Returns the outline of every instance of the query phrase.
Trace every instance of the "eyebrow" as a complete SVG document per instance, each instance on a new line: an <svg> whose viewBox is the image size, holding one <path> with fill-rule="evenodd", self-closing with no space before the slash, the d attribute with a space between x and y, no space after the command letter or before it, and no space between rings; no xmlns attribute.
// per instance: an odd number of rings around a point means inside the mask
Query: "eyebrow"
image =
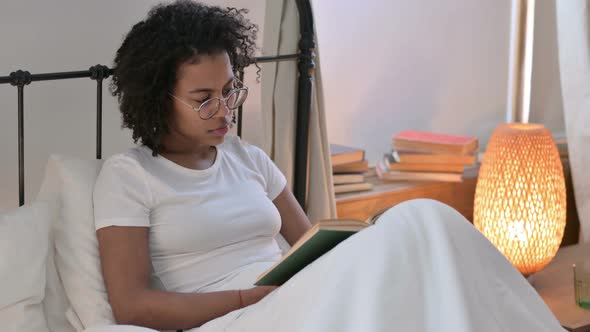
<svg viewBox="0 0 590 332"><path fill-rule="evenodd" d="M210 92L214 91L214 89L208 88L198 88L196 89L190 90L189 93L195 93L206 92ZM233 77L229 79L225 85L224 83L224 87L231 83L235 80L235 77Z"/></svg>

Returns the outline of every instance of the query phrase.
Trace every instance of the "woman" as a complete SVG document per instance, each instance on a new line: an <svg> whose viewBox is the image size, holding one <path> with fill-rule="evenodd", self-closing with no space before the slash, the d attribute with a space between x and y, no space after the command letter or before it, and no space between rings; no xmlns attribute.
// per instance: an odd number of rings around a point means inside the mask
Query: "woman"
<svg viewBox="0 0 590 332"><path fill-rule="evenodd" d="M294 243L311 225L287 187L285 178L261 150L232 138L224 143L235 110L247 97L247 89L233 74L253 60L256 27L247 21L239 10L224 10L188 2L179 2L154 8L147 19L134 26L117 52L113 77L113 92L119 98L124 126L132 130L134 140L142 142L142 146L111 158L105 163L97 183L95 194L96 225L105 279L112 308L118 321L162 329L195 327L226 313L257 302L275 287L258 287L239 291L205 292L218 286L243 269L264 268L282 256L274 237L279 229L288 243ZM167 291L148 289L148 283L152 268L154 275Z"/></svg>
<svg viewBox="0 0 590 332"><path fill-rule="evenodd" d="M441 204L421 201L398 206L385 214L379 224L357 234L309 266L281 287L251 287L256 277L280 259L281 251L275 239L279 232L291 245L311 226L309 221L286 186L286 179L263 151L234 137L226 137L234 116L234 111L247 97L247 89L234 74L253 60L256 28L243 17L244 11L211 7L187 1L152 8L146 20L135 25L126 37L115 58L112 90L119 100L124 126L131 129L137 147L108 159L101 170L94 192L95 219L104 279L115 318L120 323L144 326L160 330L187 329L202 326L199 330L314 331L381 331L399 327L412 330L437 329L469 330L486 321L493 331L499 326L514 326L497 298L486 293L490 275L498 276L485 266L465 280L460 273L461 267L479 263L481 254L488 257L502 273L501 283L514 303L523 303L520 328L556 328L555 320L524 280L458 213ZM474 299L483 311L469 307ZM481 248L477 255L466 253L477 247ZM508 315L512 315L516 306L510 305ZM431 243L426 250L420 243Z"/></svg>

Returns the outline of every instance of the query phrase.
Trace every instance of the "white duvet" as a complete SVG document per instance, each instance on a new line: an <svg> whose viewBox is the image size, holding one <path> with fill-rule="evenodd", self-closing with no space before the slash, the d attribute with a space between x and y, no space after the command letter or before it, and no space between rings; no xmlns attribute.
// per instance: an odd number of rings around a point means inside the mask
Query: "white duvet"
<svg viewBox="0 0 590 332"><path fill-rule="evenodd" d="M190 332L227 331L474 331L563 331L556 319L528 282L472 225L457 212L446 205L430 200L415 200L398 205L386 212L375 225L356 234L306 268L284 285L255 305L214 320Z"/></svg>
<svg viewBox="0 0 590 332"><path fill-rule="evenodd" d="M386 212L375 225L356 234L316 261L258 303L244 309L232 312L189 332L232 331L282 332L299 331L405 331L564 331L537 293L515 268L466 220L457 212L446 205L430 200L414 200L399 205ZM259 272L252 268L227 284L227 288L251 284Z"/></svg>

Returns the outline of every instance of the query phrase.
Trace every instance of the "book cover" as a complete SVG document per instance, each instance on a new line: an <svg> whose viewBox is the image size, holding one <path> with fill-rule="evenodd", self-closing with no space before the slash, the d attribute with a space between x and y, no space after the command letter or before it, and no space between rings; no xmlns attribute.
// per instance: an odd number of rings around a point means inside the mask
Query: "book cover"
<svg viewBox="0 0 590 332"><path fill-rule="evenodd" d="M445 173L464 173L464 165L442 164L406 163L391 162L389 166L391 171L410 172L422 172Z"/></svg>
<svg viewBox="0 0 590 332"><path fill-rule="evenodd" d="M459 173L422 172L396 171L390 169L388 158L384 158L377 163L375 169L379 179L390 181L430 181L453 182L461 182L463 179L463 174Z"/></svg>
<svg viewBox="0 0 590 332"><path fill-rule="evenodd" d="M361 183L364 181L365 177L361 174L334 174L333 177L333 181L334 185L343 184Z"/></svg>
<svg viewBox="0 0 590 332"><path fill-rule="evenodd" d="M394 171L390 171L383 174L380 178L384 180L395 181L422 181L445 182L462 182L462 174L456 173L449 173L427 172L412 172Z"/></svg>
<svg viewBox="0 0 590 332"><path fill-rule="evenodd" d="M341 145L335 144L330 144L330 150L332 165L338 165L347 164L351 163L364 161L365 157L365 152L363 149Z"/></svg>
<svg viewBox="0 0 590 332"><path fill-rule="evenodd" d="M356 162L342 164L338 165L333 165L333 173L335 174L348 173L363 173L368 171L369 169L368 161L364 160Z"/></svg>
<svg viewBox="0 0 590 332"><path fill-rule="evenodd" d="M389 165L389 169L393 171L418 172L430 172L453 173L463 173L465 165L459 164L451 164L429 163L415 163L401 162L397 161L393 154L387 154L384 156L388 159Z"/></svg>
<svg viewBox="0 0 590 332"><path fill-rule="evenodd" d="M363 191L370 190L373 188L373 184L366 182L361 182L363 183L344 184L340 184L334 185L334 190L335 194L344 193Z"/></svg>
<svg viewBox="0 0 590 332"><path fill-rule="evenodd" d="M472 154L478 147L478 138L471 136L467 136L451 135L438 133L418 131L409 130L407 131L403 131L397 134L393 135L392 139L393 143L393 148L396 150L405 150L421 152L440 153L463 154Z"/></svg>
<svg viewBox="0 0 590 332"><path fill-rule="evenodd" d="M424 153L409 151L392 151L392 155L395 161L402 163L444 164L447 165L462 165L467 166L474 165L476 161L476 157L475 154L462 155L458 154Z"/></svg>
<svg viewBox="0 0 590 332"><path fill-rule="evenodd" d="M279 286L287 281L298 272L346 239L357 232L370 225L369 223L375 218L371 218L367 221L349 220L335 220L321 221L317 223L302 236L293 246L281 260L264 273L259 276L255 283L256 286L265 285L274 285Z"/></svg>

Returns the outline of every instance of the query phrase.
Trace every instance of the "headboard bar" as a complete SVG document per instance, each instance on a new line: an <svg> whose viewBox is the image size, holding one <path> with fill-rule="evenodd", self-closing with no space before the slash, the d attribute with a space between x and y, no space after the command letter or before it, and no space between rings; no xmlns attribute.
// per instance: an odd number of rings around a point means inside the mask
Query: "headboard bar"
<svg viewBox="0 0 590 332"><path fill-rule="evenodd" d="M24 85L19 84L18 87L18 153L19 175L19 204L21 207L24 203L24 139L24 113L23 109L24 101Z"/></svg>
<svg viewBox="0 0 590 332"><path fill-rule="evenodd" d="M289 54L287 55L269 56L265 56L257 57L256 60L257 63L274 62L285 61L296 60L299 58L299 54Z"/></svg>
<svg viewBox="0 0 590 332"><path fill-rule="evenodd" d="M108 78L112 74L112 70L106 66L97 64L97 65L90 67L89 71L91 75L90 78L97 81L97 94L96 129L96 159L102 159L102 89L102 85L103 79Z"/></svg>
<svg viewBox="0 0 590 332"><path fill-rule="evenodd" d="M97 101L96 124L96 159L102 159L102 79L97 79Z"/></svg>
<svg viewBox="0 0 590 332"><path fill-rule="evenodd" d="M18 88L18 162L19 184L19 206L23 205L25 201L24 197L25 193L24 186L25 181L24 160L24 86L36 81L46 81L81 78L90 78L97 81L96 106L96 159L102 159L102 102L103 80L112 75L113 70L103 65L95 65L84 71L77 71L31 74L27 71L19 70L13 72L8 76L0 76L0 84L10 84ZM304 53L272 56L256 57L256 63L299 60L299 88L297 116L295 165L294 194L301 206L305 208L307 181L308 124L311 89L310 74L308 69L310 58L313 54L306 50ZM242 135L242 120L243 110L241 106L238 111L237 126L238 136ZM244 72L239 71L239 77L243 82ZM305 70L305 74L301 75L301 70ZM303 167L302 171L297 169ZM305 81L303 85L301 80ZM302 45L310 45L306 43Z"/></svg>
<svg viewBox="0 0 590 332"><path fill-rule="evenodd" d="M18 152L19 174L19 205L24 205L24 106L24 86L30 84L32 80L32 75L27 71L18 70L18 71L11 73L8 78L8 82L5 82L17 87L18 101Z"/></svg>
<svg viewBox="0 0 590 332"><path fill-rule="evenodd" d="M314 63L314 55L315 44L313 18L310 1L308 0L296 0L299 16L299 23L300 33L299 44L298 69L299 75L298 80L295 149L295 157L294 180L293 193L304 210L307 211L307 192L309 178L308 174L309 160L309 136L310 116L312 101Z"/></svg>
<svg viewBox="0 0 590 332"><path fill-rule="evenodd" d="M17 70L8 76L0 77L0 84L7 84L9 83L13 85L14 80L19 78L19 72L26 73L30 76L30 82L41 81L61 80L66 79L74 79L79 78L92 77L93 74L90 70L82 71L56 72L50 73L30 74L28 71ZM112 73L112 69L108 69L108 67L104 66L108 71L109 77ZM94 65L91 69L95 67Z"/></svg>
<svg viewBox="0 0 590 332"><path fill-rule="evenodd" d="M244 104L240 105L238 109L238 113L237 118L238 118L237 129L237 133L238 137L241 137L242 135L242 119L243 109L243 105ZM244 80L244 70L240 70L238 73L238 78L242 83Z"/></svg>

